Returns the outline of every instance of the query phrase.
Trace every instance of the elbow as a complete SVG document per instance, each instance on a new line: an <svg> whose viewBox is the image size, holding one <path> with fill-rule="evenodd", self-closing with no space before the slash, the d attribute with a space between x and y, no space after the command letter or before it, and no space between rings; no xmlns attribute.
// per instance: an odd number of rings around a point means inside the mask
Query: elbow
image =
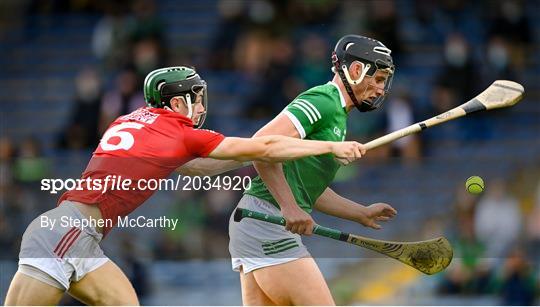
<svg viewBox="0 0 540 307"><path fill-rule="evenodd" d="M177 173L178 173L184 176L204 176L207 172L212 170L211 168L207 166L204 162L201 162L201 159L194 159L184 164L180 167L176 169Z"/></svg>
<svg viewBox="0 0 540 307"><path fill-rule="evenodd" d="M282 153L282 148L280 148L280 139L284 137L281 136L268 136L256 137L252 138L250 143L243 153L236 155L235 160L240 161L248 161L271 162L280 162L283 160Z"/></svg>
<svg viewBox="0 0 540 307"><path fill-rule="evenodd" d="M276 135L271 136L265 136L262 140L261 152L259 156L260 157L259 161L264 162L282 162L283 160L282 153L282 149L278 147L280 140L284 137Z"/></svg>

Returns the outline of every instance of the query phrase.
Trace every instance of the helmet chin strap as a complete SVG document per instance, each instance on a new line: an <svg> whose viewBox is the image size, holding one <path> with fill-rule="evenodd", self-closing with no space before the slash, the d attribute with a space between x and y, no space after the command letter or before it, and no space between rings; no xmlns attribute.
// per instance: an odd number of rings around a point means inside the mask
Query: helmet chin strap
<svg viewBox="0 0 540 307"><path fill-rule="evenodd" d="M375 110L371 105L363 101L359 103L352 89L350 84L359 84L364 78L370 65L365 65L361 62L363 69L361 76L356 80L352 80L348 72L348 69L345 64L340 67L339 61L335 52L334 51L332 55L333 71L337 72L351 100L356 107L360 112L365 112Z"/></svg>
<svg viewBox="0 0 540 307"><path fill-rule="evenodd" d="M185 104L188 110L188 114L185 116L187 117L194 121L193 116L194 114L193 109L193 105L191 101L191 96L189 93L185 95ZM202 115L206 114L206 109L204 112L200 113L200 116L203 116ZM193 122L193 123L196 127L199 123L197 122ZM200 121L200 117L199 116L199 120L197 121Z"/></svg>
<svg viewBox="0 0 540 307"><path fill-rule="evenodd" d="M186 108L187 106L188 112L187 117L191 119L192 119L193 114L193 110L191 101L191 97L189 93L185 95Z"/></svg>

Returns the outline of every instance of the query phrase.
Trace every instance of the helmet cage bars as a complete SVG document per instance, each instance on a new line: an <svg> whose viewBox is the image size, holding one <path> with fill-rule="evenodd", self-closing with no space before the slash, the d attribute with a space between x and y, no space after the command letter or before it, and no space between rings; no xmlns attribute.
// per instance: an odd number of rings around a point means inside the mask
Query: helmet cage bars
<svg viewBox="0 0 540 307"><path fill-rule="evenodd" d="M395 68L392 61L391 50L378 41L373 39L357 35L347 35L339 40L332 55L333 72L337 72L341 79L349 96L356 107L362 112L371 111L380 107L391 87ZM374 77L378 70L388 72L388 77L383 88L384 94L371 101L362 99L361 103L357 100L356 96L352 90L351 85L356 85L361 83L367 75L369 77ZM358 79L354 80L350 76L348 67L355 62L359 62L362 66L362 72ZM376 86L373 84L368 84L368 86Z"/></svg>
<svg viewBox="0 0 540 307"><path fill-rule="evenodd" d="M144 82L144 92L145 100L148 106L158 108L171 107L170 100L174 97L182 97L188 110L187 118L192 118L193 114L193 105L197 99L197 95L202 95L202 101L205 111L194 125L196 128L200 128L204 123L208 109L207 90L207 84L192 68L180 66L178 67L170 67L155 70L148 74Z"/></svg>
<svg viewBox="0 0 540 307"><path fill-rule="evenodd" d="M206 117L206 112L208 103L207 100L207 87L206 82L197 75L194 75L184 80L168 83L164 82L158 83L157 87L161 95L164 105L170 107L170 99L180 96L184 99L188 112L187 117L192 119L193 113L193 105L197 99L197 95L202 95L202 103L206 111L201 116L198 122L193 124L197 127L202 126Z"/></svg>

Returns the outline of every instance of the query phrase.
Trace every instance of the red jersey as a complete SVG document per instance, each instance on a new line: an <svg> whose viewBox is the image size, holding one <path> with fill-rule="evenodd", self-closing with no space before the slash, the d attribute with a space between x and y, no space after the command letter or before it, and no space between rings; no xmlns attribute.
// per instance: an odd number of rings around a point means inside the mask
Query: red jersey
<svg viewBox="0 0 540 307"><path fill-rule="evenodd" d="M92 180L92 185L81 185L82 190L71 190L62 195L58 203L64 200L70 200L92 205L97 205L101 212L103 219L110 219L113 225L117 224L118 219L127 215L133 211L151 196L156 191L147 189L140 189L138 184L139 180L158 179L167 178L176 168L197 157L205 157L215 149L225 137L213 131L193 128L193 124L190 119L177 113L162 109L145 107L118 118L112 123L104 134L88 165L81 178L85 180ZM132 181L129 185L120 187L117 182L121 181ZM103 229L105 235L110 231L111 226ZM100 182L99 187L95 182Z"/></svg>

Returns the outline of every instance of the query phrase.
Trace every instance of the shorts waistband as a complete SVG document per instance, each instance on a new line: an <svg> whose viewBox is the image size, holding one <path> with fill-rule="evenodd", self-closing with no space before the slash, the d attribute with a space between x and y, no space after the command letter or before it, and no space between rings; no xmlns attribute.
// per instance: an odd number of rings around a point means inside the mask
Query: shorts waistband
<svg viewBox="0 0 540 307"><path fill-rule="evenodd" d="M266 211L263 213L270 213L274 215L281 215L281 213L280 209L271 203L265 200L252 195L246 194L243 197L246 202L251 205L262 209ZM249 209L251 208L247 208L245 209Z"/></svg>

